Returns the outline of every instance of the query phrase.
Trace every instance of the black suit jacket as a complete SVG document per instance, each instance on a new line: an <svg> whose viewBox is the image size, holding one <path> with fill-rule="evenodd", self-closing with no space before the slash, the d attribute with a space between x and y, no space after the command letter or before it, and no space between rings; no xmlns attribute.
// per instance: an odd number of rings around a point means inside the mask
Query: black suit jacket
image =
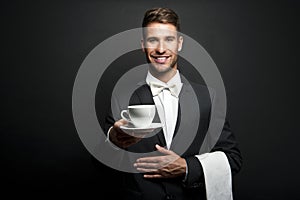
<svg viewBox="0 0 300 200"><path fill-rule="evenodd" d="M182 200L197 199L206 199L205 194L205 186L203 172L199 160L194 156L199 154L200 149L208 129L212 105L208 89L206 86L195 84L184 83L179 98L179 109L178 118L175 130L174 136L177 140L172 141L171 148L174 152L180 151L180 143L187 134L193 134L188 132L180 132L180 124L187 123L198 123L198 129L194 134L193 140L183 153L181 152L180 156L186 159L188 170L187 179L183 182L183 177L167 179L145 179L141 173L131 173L119 172L118 178L120 176L121 185L120 192L122 199L140 199L147 200L170 199ZM239 171L242 163L242 157L233 133L230 128L228 121L226 119L225 121L222 132L217 142L212 149L211 152L216 151L223 151L227 156L233 175ZM155 143L165 147L166 143L162 129L159 133L151 137L145 138L136 144L129 147L126 150L134 152L150 152L155 150ZM128 105L147 104L154 104L150 88L146 83L134 91ZM193 112L194 108L190 108L189 105L182 105L189 103L181 100L185 98L189 100L189 95L194 91L198 99L200 114L200 121L193 118L189 119L182 118L182 111L184 108L190 110L187 112ZM110 114L106 119L106 131L113 125L114 120Z"/></svg>

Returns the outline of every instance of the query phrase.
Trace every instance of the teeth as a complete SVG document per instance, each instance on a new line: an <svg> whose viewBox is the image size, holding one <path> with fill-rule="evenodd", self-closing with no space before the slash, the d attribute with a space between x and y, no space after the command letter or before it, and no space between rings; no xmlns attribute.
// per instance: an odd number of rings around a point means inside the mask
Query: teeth
<svg viewBox="0 0 300 200"><path fill-rule="evenodd" d="M157 59L160 61L162 61L166 60L166 57L158 57Z"/></svg>
<svg viewBox="0 0 300 200"><path fill-rule="evenodd" d="M162 64L166 62L169 57L167 56L153 56L153 57L155 60L155 62Z"/></svg>

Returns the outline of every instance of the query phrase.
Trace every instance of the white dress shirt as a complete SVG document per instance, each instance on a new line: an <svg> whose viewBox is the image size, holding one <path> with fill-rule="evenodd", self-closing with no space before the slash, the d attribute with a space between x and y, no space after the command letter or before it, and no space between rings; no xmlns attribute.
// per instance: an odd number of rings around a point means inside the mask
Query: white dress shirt
<svg viewBox="0 0 300 200"><path fill-rule="evenodd" d="M166 142L167 148L170 149L171 144L175 129L178 115L178 110L179 100L178 96L172 95L169 90L165 89L157 95L153 96L154 103L155 103L160 120L163 125L163 131ZM181 89L182 85L181 79L178 70L177 70L176 74L166 83L161 81L153 76L152 75L148 70L148 73L146 78L146 82L149 86L151 82L154 82L167 87L175 84L177 86L178 92L179 93Z"/></svg>

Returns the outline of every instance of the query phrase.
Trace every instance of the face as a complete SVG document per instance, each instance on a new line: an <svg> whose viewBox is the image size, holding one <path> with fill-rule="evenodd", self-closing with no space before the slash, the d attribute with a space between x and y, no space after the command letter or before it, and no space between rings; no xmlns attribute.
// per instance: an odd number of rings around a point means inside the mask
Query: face
<svg viewBox="0 0 300 200"><path fill-rule="evenodd" d="M170 24L166 24L158 23L154 22L149 24L145 32L144 37L142 41L142 47L144 52L145 52L148 63L150 63L151 70L157 73L166 73L173 70L177 70L177 61L178 57L177 54L180 49L181 51L183 40L182 36L178 36L175 25Z"/></svg>

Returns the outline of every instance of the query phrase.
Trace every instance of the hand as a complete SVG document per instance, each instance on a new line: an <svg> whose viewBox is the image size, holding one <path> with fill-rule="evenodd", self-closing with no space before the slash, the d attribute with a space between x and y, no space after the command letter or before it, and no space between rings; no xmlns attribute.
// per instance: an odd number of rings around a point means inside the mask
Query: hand
<svg viewBox="0 0 300 200"><path fill-rule="evenodd" d="M147 157L137 159L136 163L134 163L134 168L135 166L138 171L146 173L145 175L144 173L144 178L172 178L182 176L184 176L186 172L186 162L184 158L182 158L171 150L168 150L158 145L156 145L157 150L165 155L161 156Z"/></svg>
<svg viewBox="0 0 300 200"><path fill-rule="evenodd" d="M112 129L111 129L109 133L109 137L110 141L116 145L121 148L126 148L140 141L143 138L140 138L129 135L121 130L120 127L121 126L126 125L128 122L126 120L122 119L120 120L115 122Z"/></svg>

